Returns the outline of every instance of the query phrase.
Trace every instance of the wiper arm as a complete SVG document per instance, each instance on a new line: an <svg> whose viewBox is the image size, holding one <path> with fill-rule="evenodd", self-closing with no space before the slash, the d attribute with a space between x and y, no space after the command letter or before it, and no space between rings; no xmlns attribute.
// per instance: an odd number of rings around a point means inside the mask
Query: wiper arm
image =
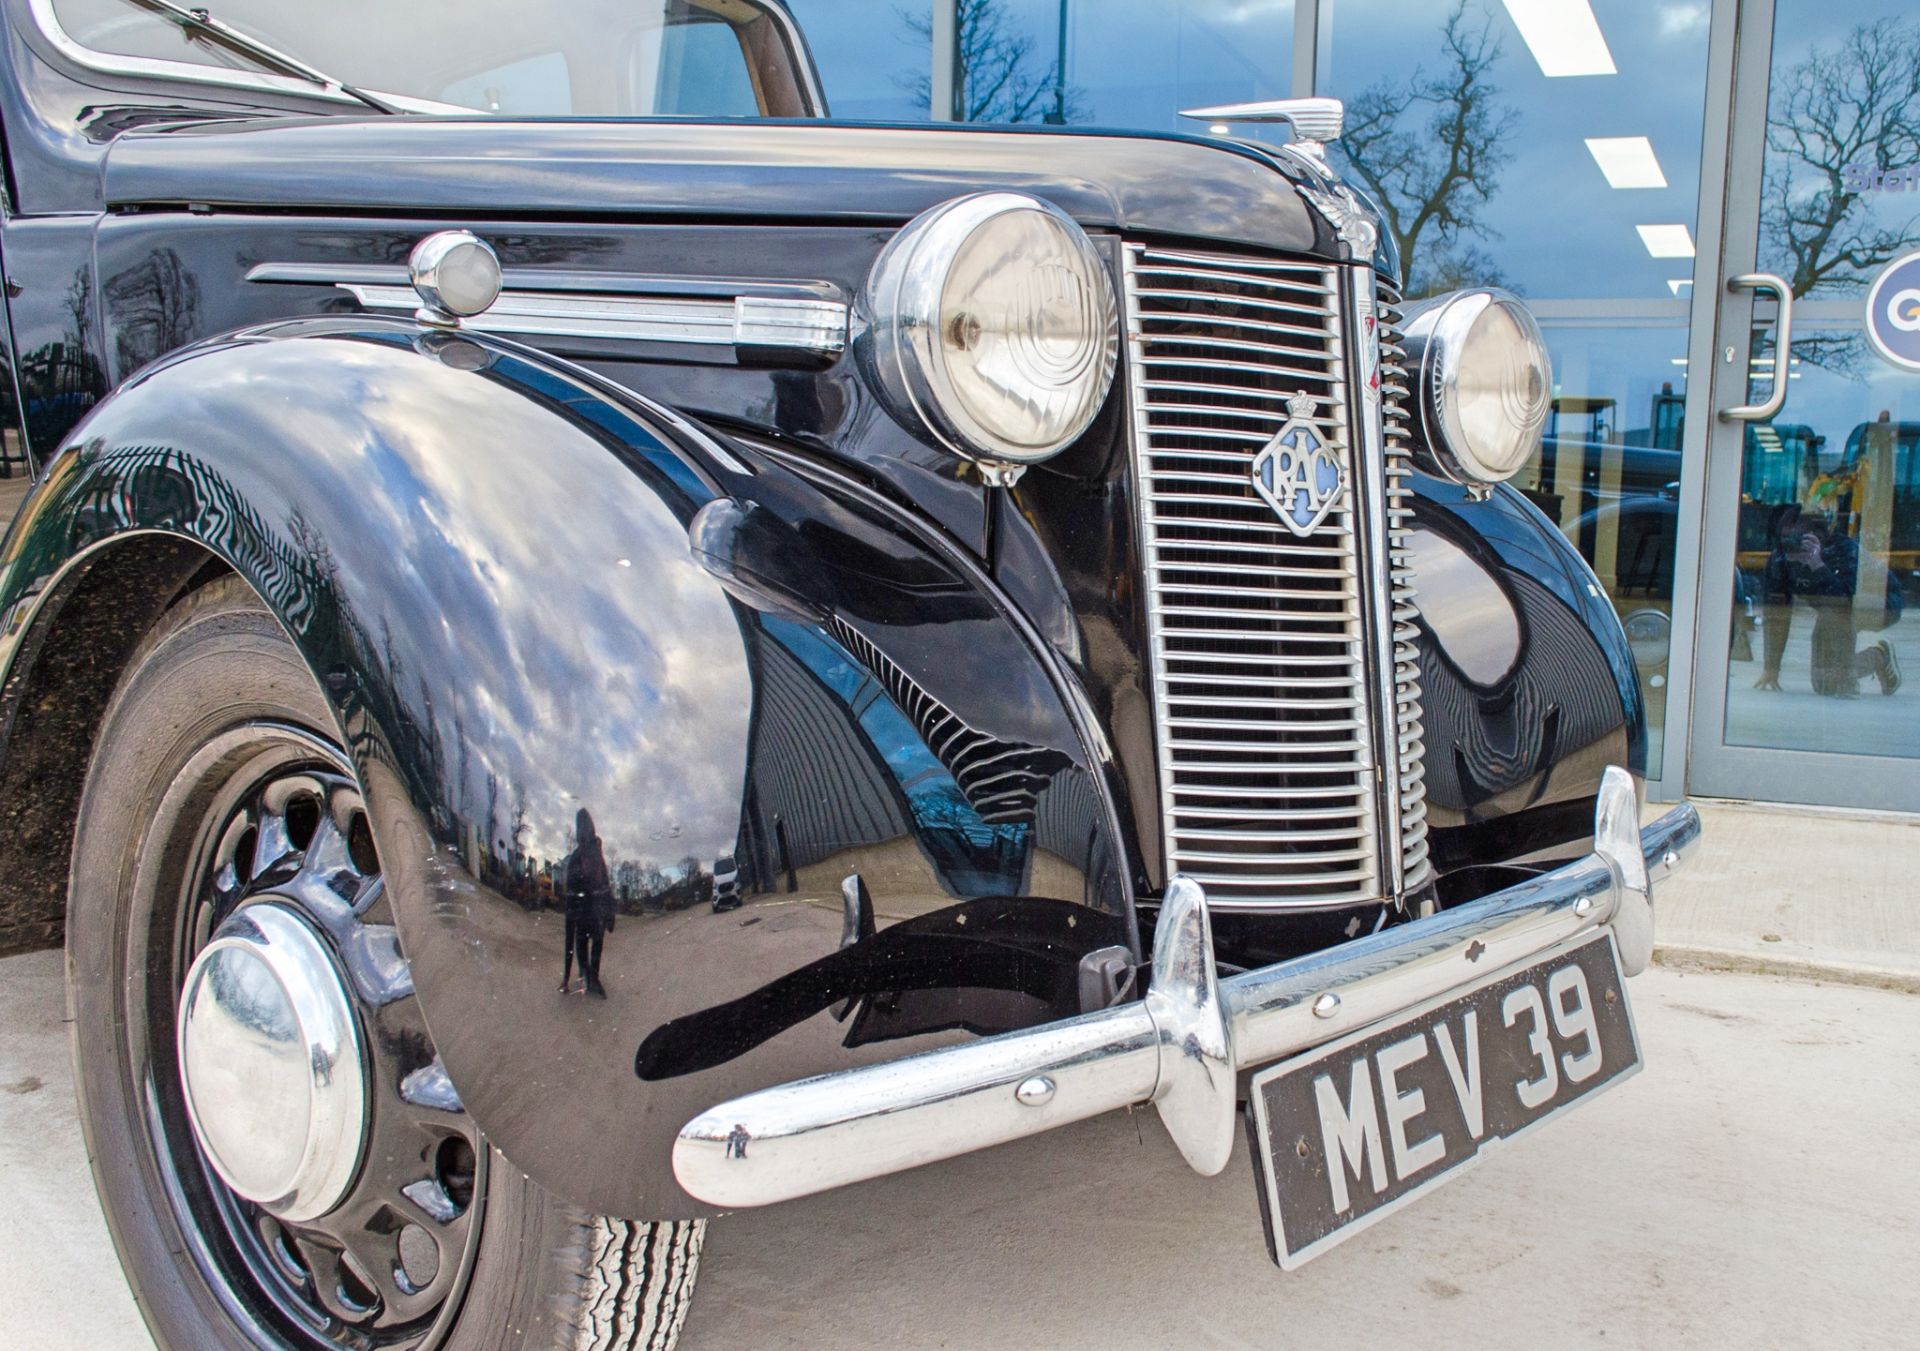
<svg viewBox="0 0 1920 1351"><path fill-rule="evenodd" d="M134 4L151 10L177 25L190 36L212 38L261 64L351 98L382 114L397 115L400 109L356 87L329 75L215 17L204 7L188 7L171 0L130 0Z"/></svg>

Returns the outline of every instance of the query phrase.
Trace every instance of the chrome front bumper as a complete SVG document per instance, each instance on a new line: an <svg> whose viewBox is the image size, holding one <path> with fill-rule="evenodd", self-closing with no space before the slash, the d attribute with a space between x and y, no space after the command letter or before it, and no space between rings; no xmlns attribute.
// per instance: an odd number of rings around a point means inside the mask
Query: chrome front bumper
<svg viewBox="0 0 1920 1351"><path fill-rule="evenodd" d="M1626 975L1644 971L1652 954L1651 881L1669 876L1700 837L1700 817L1684 803L1641 831L1632 779L1623 769L1609 768L1601 785L1592 855L1469 904L1297 959L1218 980L1204 895L1196 883L1177 877L1167 890L1155 935L1150 989L1145 999L1063 1021L763 1090L713 1107L683 1127L673 1151L674 1170L686 1192L716 1206L741 1207L769 1204L908 1169L1125 1107L1154 1102L1178 1148L1197 1171L1210 1175L1225 1167L1238 1126L1237 1073L1298 1054L1593 930L1610 927Z"/></svg>

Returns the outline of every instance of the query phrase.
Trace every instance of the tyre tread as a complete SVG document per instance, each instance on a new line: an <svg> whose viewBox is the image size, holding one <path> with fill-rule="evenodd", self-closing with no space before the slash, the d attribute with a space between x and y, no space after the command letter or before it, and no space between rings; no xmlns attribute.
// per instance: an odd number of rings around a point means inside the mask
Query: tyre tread
<svg viewBox="0 0 1920 1351"><path fill-rule="evenodd" d="M587 1257L580 1287L580 1307L575 1326L574 1351L669 1351L677 1340L688 1310L688 1295L694 1284L705 1234L705 1220L640 1222L595 1215L587 1220L585 1242Z"/></svg>

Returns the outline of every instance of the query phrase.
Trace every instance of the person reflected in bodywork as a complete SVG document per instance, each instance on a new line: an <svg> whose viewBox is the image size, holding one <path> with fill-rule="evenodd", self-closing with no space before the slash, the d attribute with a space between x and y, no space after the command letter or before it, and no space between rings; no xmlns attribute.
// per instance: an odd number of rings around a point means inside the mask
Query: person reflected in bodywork
<svg viewBox="0 0 1920 1351"><path fill-rule="evenodd" d="M1779 516L1765 575L1765 662L1756 689L1777 690L1795 600L1803 600L1815 611L1811 644L1811 684L1815 694L1838 698L1857 698L1860 678L1874 676L1882 694L1893 695L1902 679L1891 644L1883 639L1858 647L1858 631L1862 618L1855 609L1862 565L1858 543L1819 514L1788 505ZM1900 616L1905 598L1896 578L1888 577L1882 604L1885 614L1868 619L1869 627L1883 627Z"/></svg>
<svg viewBox="0 0 1920 1351"><path fill-rule="evenodd" d="M583 808L577 813L575 848L565 861L562 872L565 925L564 932L562 993L571 993L573 966L578 961L584 993L592 998L606 998L600 977L601 957L606 933L614 926L614 898L604 848L589 812Z"/></svg>

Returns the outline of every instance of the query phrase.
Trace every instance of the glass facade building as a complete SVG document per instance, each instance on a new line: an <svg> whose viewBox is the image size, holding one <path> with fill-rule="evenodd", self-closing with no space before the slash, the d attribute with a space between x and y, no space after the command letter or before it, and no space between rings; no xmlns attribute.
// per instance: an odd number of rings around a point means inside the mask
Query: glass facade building
<svg viewBox="0 0 1920 1351"><path fill-rule="evenodd" d="M1578 547L1622 617L1634 649L1651 729L1647 771L1659 791L1920 810L1920 685L1902 689L1902 668L1919 672L1920 530L1920 350L1920 257L1920 150L1920 17L1902 0L1036 0L795 0L837 117L1067 124L1270 139L1270 126L1211 126L1179 115L1196 106L1322 93L1345 101L1347 127L1329 155L1379 202L1405 262L1410 300L1469 285L1502 285L1527 299L1549 340L1556 374L1551 419L1537 454L1514 482Z"/></svg>

